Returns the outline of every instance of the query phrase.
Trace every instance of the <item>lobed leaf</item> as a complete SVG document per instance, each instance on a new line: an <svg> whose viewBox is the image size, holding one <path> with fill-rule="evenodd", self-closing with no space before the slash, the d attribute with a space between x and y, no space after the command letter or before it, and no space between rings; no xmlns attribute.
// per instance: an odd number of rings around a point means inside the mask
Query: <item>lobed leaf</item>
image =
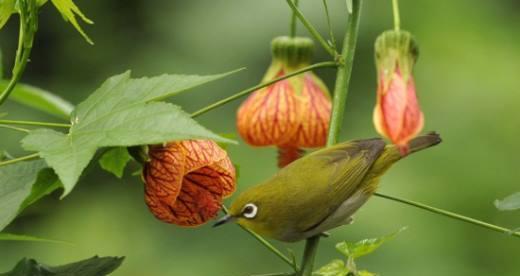
<svg viewBox="0 0 520 276"><path fill-rule="evenodd" d="M51 168L44 168L39 172L35 183L32 185L31 192L25 199L20 206L19 213L23 211L26 208L42 198L43 197L62 187L62 185L57 176Z"/></svg>
<svg viewBox="0 0 520 276"><path fill-rule="evenodd" d="M46 168L47 166L43 160L22 162L0 167L0 231L6 227L16 216L28 206L32 204L44 196L61 187L61 185L55 173L50 168Z"/></svg>
<svg viewBox="0 0 520 276"><path fill-rule="evenodd" d="M355 243L348 242L344 241L336 245L336 249L342 254L348 258L350 257L354 259L371 253L381 246L384 243L392 239L407 228L401 228L399 231L383 237L362 240Z"/></svg>
<svg viewBox="0 0 520 276"><path fill-rule="evenodd" d="M496 199L494 203L496 207L496 208L502 211L508 211L520 209L520 191L516 193L512 194L501 200Z"/></svg>
<svg viewBox="0 0 520 276"><path fill-rule="evenodd" d="M120 178L123 176L124 170L127 164L132 158L125 147L114 147L103 154L99 161L100 166L105 170L113 174L117 177Z"/></svg>
<svg viewBox="0 0 520 276"><path fill-rule="evenodd" d="M318 269L317 271L313 272L313 276L347 276L349 272L349 269L348 269L343 261L338 259L335 259Z"/></svg>
<svg viewBox="0 0 520 276"><path fill-rule="evenodd" d="M98 148L105 147L125 147L141 145L162 143L166 141L192 139L209 139L222 142L235 142L218 136L200 125L179 107L172 104L156 101L177 94L186 90L226 76L233 72L223 74L207 76L183 75L166 75L150 78L130 79L130 71L110 78L75 109L72 114L72 126L67 134L48 129L40 129L32 131L22 142L25 149L38 152L55 171L64 185L64 197L71 191Z"/></svg>
<svg viewBox="0 0 520 276"><path fill-rule="evenodd" d="M11 271L4 273L0 273L0 276L80 276L101 276L110 274L118 268L124 259L124 257L102 257L94 256L92 258L69 264L58 266L50 266L40 263L33 259L29 259L25 258L19 261L15 267Z"/></svg>
<svg viewBox="0 0 520 276"><path fill-rule="evenodd" d="M9 99L23 105L27 106L54 116L60 118L68 120L74 107L71 103L51 93L40 88L25 84L17 84L13 91L10 95ZM4 80L0 80L0 90L4 89L8 85L8 81Z"/></svg>
<svg viewBox="0 0 520 276"><path fill-rule="evenodd" d="M36 181L40 170L46 167L45 161L41 160L34 161L22 162L0 167L0 231L6 227L17 215L25 199L31 194L32 186Z"/></svg>
<svg viewBox="0 0 520 276"><path fill-rule="evenodd" d="M87 18L75 4L72 0L50 0L56 8L61 14L63 16L64 20L70 22L74 27L84 38L88 43L93 45L93 42L83 30L77 21L76 16L78 16L84 22L88 24L93 24L93 21Z"/></svg>
<svg viewBox="0 0 520 276"><path fill-rule="evenodd" d="M0 0L0 29L3 27L13 13L15 13L15 7L16 1L14 0Z"/></svg>

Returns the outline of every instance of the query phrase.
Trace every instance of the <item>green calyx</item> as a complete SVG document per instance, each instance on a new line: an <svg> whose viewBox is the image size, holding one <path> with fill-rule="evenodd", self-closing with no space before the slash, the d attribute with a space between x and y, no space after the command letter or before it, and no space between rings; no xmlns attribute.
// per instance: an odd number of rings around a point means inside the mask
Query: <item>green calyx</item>
<svg viewBox="0 0 520 276"><path fill-rule="evenodd" d="M312 40L306 37L295 37L281 36L273 39L271 45L272 48L273 62L279 62L285 66L295 70L298 68L306 66L310 64L313 57L314 48L314 44Z"/></svg>
<svg viewBox="0 0 520 276"><path fill-rule="evenodd" d="M143 145L139 146L132 146L127 148L128 152L133 158L135 160L140 164L144 164L150 161L150 158L148 154L149 150L148 146L146 145Z"/></svg>
<svg viewBox="0 0 520 276"><path fill-rule="evenodd" d="M384 32L376 39L375 46L375 54L376 64L378 71L378 76L381 77L381 73L386 81L390 81L393 74L398 67L406 84L413 70L413 67L418 57L419 51L417 43L410 32L399 30L390 30Z"/></svg>

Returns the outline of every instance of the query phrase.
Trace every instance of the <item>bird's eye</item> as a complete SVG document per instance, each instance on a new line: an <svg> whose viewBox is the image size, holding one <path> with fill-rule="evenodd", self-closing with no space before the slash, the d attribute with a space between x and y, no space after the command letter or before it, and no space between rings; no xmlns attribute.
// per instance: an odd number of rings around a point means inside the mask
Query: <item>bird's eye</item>
<svg viewBox="0 0 520 276"><path fill-rule="evenodd" d="M245 205L242 211L242 215L246 218L251 219L255 217L256 217L258 209L258 208L255 204L251 203L249 203Z"/></svg>

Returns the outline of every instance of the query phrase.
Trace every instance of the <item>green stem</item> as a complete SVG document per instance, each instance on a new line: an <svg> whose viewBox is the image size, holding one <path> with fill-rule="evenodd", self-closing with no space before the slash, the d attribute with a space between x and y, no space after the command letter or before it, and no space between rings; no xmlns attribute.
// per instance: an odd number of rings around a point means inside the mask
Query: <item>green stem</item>
<svg viewBox="0 0 520 276"><path fill-rule="evenodd" d="M20 23L18 44L11 78L7 86L0 94L0 106L4 103L20 79L26 67L32 48L32 42L34 35L37 22L37 12L34 7L35 3L30 1L28 3L24 2L20 4Z"/></svg>
<svg viewBox="0 0 520 276"><path fill-rule="evenodd" d="M394 29L397 31L401 30L400 29L400 16L399 11L398 0L392 0L393 11L394 21Z"/></svg>
<svg viewBox="0 0 520 276"><path fill-rule="evenodd" d="M320 235L318 235L307 239L305 244L304 253L302 261L302 268L299 275L304 276L308 276L312 275L313 268L316 254L317 254L318 244L319 246Z"/></svg>
<svg viewBox="0 0 520 276"><path fill-rule="evenodd" d="M71 126L70 124L56 123L41 122L31 121L8 120L0 120L0 124L20 125L40 126L45 127L51 127L66 128L70 128Z"/></svg>
<svg viewBox="0 0 520 276"><path fill-rule="evenodd" d="M263 245L269 250L279 257L281 260L288 264L292 267L298 269L298 266L289 258L275 247L268 241L259 235L252 231L240 225L241 228L247 232Z"/></svg>
<svg viewBox="0 0 520 276"><path fill-rule="evenodd" d="M509 234L516 237L520 237L520 232L516 232L515 230L509 229L488 223L468 217L452 212L441 209L417 202L406 199L396 197L379 193L375 193L376 196L394 201L425 210L448 217L465 222L485 228L491 230L498 232L503 233Z"/></svg>
<svg viewBox="0 0 520 276"><path fill-rule="evenodd" d="M347 27L347 32L344 39L341 57L342 66L339 67L337 74L334 92L331 120L329 126L329 131L327 141L328 146L333 145L336 143L339 136L343 120L345 107L348 94L350 81L352 70L358 33L361 4L361 0L355 0L353 3L353 11L348 20Z"/></svg>
<svg viewBox="0 0 520 276"><path fill-rule="evenodd" d="M277 256L283 261L288 264L292 267L298 269L298 266L289 258L268 241L253 231L246 228L241 225L239 225L243 230L247 232L263 245ZM228 210L223 204L222 206L222 211L226 214L228 214Z"/></svg>
<svg viewBox="0 0 520 276"><path fill-rule="evenodd" d="M293 11L292 13L290 25L290 35L291 37L295 37L296 36L297 18L296 13ZM297 8L300 0L294 0L294 4Z"/></svg>
<svg viewBox="0 0 520 276"><path fill-rule="evenodd" d="M283 76L261 84L255 86L241 91L229 97L223 99L192 113L190 117L196 117L201 115L207 112L239 98L244 96L257 90L268 86L279 81L286 79L305 72L320 68L331 67L335 67L338 65L334 62L331 61L327 62L322 62L311 65Z"/></svg>
<svg viewBox="0 0 520 276"><path fill-rule="evenodd" d="M337 47L335 38L332 27L331 22L329 11L328 7L327 0L322 0L324 7L326 15L327 22L329 33L330 39L332 46L334 49L335 52Z"/></svg>
<svg viewBox="0 0 520 276"><path fill-rule="evenodd" d="M33 159L39 158L39 154L38 153L34 153L26 156L21 157L8 160L0 162L0 167L23 161L25 161Z"/></svg>
<svg viewBox="0 0 520 276"><path fill-rule="evenodd" d="M15 59L15 63L12 76L7 86L0 95L0 105L2 105L8 97L14 88L21 77L28 59L28 54L24 54L31 51L23 51L23 43L25 34L24 27L22 23L20 23L20 30L18 46ZM22 60L22 64L18 63ZM19 68L18 70L15 68Z"/></svg>
<svg viewBox="0 0 520 276"><path fill-rule="evenodd" d="M349 17L347 24L347 31L344 39L341 57L342 62L338 70L335 84L333 104L331 118L327 140L327 146L334 145L338 139L340 133L347 97L352 69L358 33L361 8L361 0L353 0L352 13ZM307 239L304 251L301 270L298 276L311 276L313 269L315 256L317 252L320 235Z"/></svg>
<svg viewBox="0 0 520 276"><path fill-rule="evenodd" d="M296 6L292 0L286 0L286 1L289 5L293 11L293 12L310 33L322 46L333 58L337 58L338 54L327 42L319 33L314 27L304 16L301 12Z"/></svg>
<svg viewBox="0 0 520 276"><path fill-rule="evenodd" d="M22 128L12 126L1 124L0 123L0 128L4 128L13 130L21 132L28 133L30 132L30 130Z"/></svg>

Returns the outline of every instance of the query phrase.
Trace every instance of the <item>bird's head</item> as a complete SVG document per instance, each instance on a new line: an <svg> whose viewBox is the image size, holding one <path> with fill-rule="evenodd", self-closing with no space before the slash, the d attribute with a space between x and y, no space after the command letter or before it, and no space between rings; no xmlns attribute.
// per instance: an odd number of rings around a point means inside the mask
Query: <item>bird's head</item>
<svg viewBox="0 0 520 276"><path fill-rule="evenodd" d="M240 194L237 198L231 205L229 209L228 214L218 220L214 225L214 227L222 225L229 222L234 222L246 228L254 231L259 234L270 236L272 229L270 229L270 208L268 208L269 203L269 199L264 198L265 196L256 186Z"/></svg>

